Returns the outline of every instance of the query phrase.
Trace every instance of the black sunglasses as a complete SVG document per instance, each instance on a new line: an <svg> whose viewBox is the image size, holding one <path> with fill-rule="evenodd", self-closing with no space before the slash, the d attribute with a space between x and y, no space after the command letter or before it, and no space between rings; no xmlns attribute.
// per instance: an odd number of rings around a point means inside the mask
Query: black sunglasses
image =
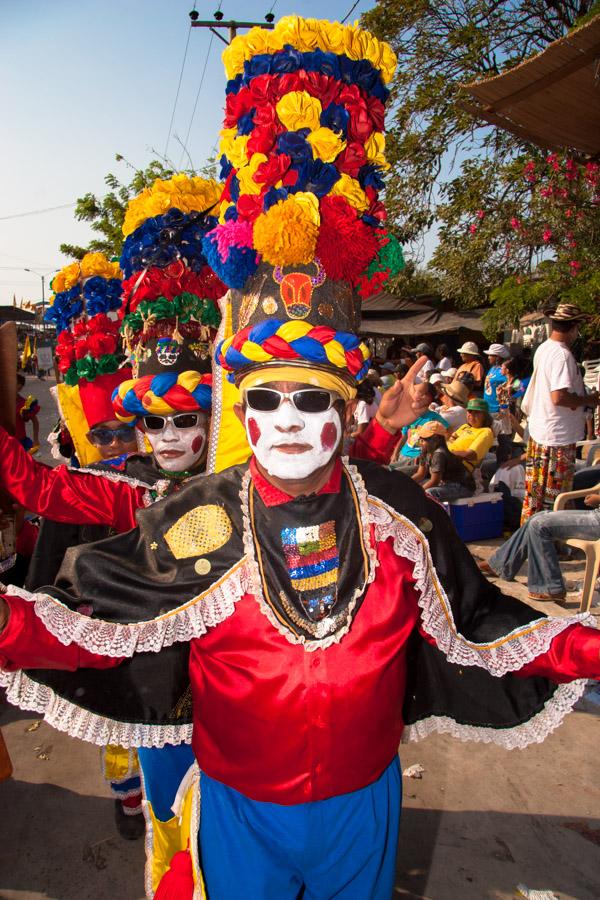
<svg viewBox="0 0 600 900"><path fill-rule="evenodd" d="M133 426L124 425L113 429L106 427L92 428L87 436L92 444L100 446L107 446L117 441L127 443L135 441L135 432Z"/></svg>
<svg viewBox="0 0 600 900"><path fill-rule="evenodd" d="M176 415L167 417L156 415L147 415L142 418L143 424L146 431L159 431L165 428L168 421L172 421L173 425L179 429L186 429L196 427L200 418L197 413L182 413Z"/></svg>
<svg viewBox="0 0 600 900"><path fill-rule="evenodd" d="M326 411L340 398L326 390L318 389L303 389L289 393L267 388L250 388L245 393L246 405L254 411L269 412L277 410L285 398L289 399L298 411L308 413L321 413Z"/></svg>

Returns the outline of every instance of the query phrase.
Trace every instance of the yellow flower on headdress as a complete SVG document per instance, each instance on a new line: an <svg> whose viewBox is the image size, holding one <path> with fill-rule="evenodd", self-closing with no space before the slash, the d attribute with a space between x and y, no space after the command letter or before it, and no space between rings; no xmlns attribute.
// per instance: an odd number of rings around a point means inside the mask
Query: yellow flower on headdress
<svg viewBox="0 0 600 900"><path fill-rule="evenodd" d="M385 136L380 132L373 132L367 140L364 147L366 155L370 162L374 163L385 169L389 169L390 165L387 161L385 155Z"/></svg>
<svg viewBox="0 0 600 900"><path fill-rule="evenodd" d="M304 128L309 128L313 131L319 128L322 109L322 104L317 98L313 97L305 91L291 91L280 99L276 105L276 111L279 118L288 131L294 131Z"/></svg>
<svg viewBox="0 0 600 900"><path fill-rule="evenodd" d="M341 195L347 200L349 204L362 213L369 207L369 201L358 180L353 178L347 174L343 173L330 191L330 195Z"/></svg>
<svg viewBox="0 0 600 900"><path fill-rule="evenodd" d="M129 202L126 212L123 227L123 233L126 237L149 218L163 214L173 207L186 214L193 211L205 212L212 208L220 199L222 188L216 181L197 176L191 177L181 173L168 180L157 179L151 188L147 188Z"/></svg>
<svg viewBox="0 0 600 900"><path fill-rule="evenodd" d="M306 139L312 146L315 158L318 158L325 162L333 162L336 158L346 147L346 143L341 136L332 130L326 127L320 127L308 135Z"/></svg>
<svg viewBox="0 0 600 900"><path fill-rule="evenodd" d="M122 274L118 263L109 261L104 254L98 252L96 253L89 253L85 255L81 261L80 265L82 277L87 278L94 276L101 276L107 278L121 278Z"/></svg>
<svg viewBox="0 0 600 900"><path fill-rule="evenodd" d="M281 50L286 45L290 45L300 52L306 52L318 48L324 51L347 55L351 59L356 60L367 59L381 74L386 84L392 80L396 65L396 56L388 44L380 41L357 26L345 26L337 22L317 19L307 19L292 15L283 17L272 31L254 27L245 35L238 35L222 54L227 76L230 80L243 71L244 62L259 54L271 54Z"/></svg>
<svg viewBox="0 0 600 900"><path fill-rule="evenodd" d="M253 237L254 248L262 255L264 260L272 265L293 265L310 263L314 258L320 220L317 198L312 193L300 192L275 204L265 213L258 216L254 224Z"/></svg>
<svg viewBox="0 0 600 900"><path fill-rule="evenodd" d="M254 178L255 173L260 165L267 161L267 156L261 153L254 153L248 163L238 170L237 175L241 194L260 194L262 189L262 185L257 184Z"/></svg>
<svg viewBox="0 0 600 900"><path fill-rule="evenodd" d="M61 293L71 288L79 281L80 275L80 263L74 262L65 267L56 274L52 280L51 286L54 293Z"/></svg>

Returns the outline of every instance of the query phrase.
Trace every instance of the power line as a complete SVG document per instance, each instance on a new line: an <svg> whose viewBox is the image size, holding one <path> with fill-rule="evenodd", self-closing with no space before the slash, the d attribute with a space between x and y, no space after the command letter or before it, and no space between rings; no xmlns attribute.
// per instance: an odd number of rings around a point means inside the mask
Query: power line
<svg viewBox="0 0 600 900"><path fill-rule="evenodd" d="M184 71L187 57L192 27L190 22L184 53L183 59L178 82L175 98L171 115L167 137L163 156L167 158L168 147L172 131L173 124L177 105ZM194 3L194 10L196 6L196 3Z"/></svg>
<svg viewBox="0 0 600 900"><path fill-rule="evenodd" d="M0 221L4 221L19 218L46 213L58 210L74 207L76 205L75 201L70 203L47 208L3 216L0 217Z"/></svg>
<svg viewBox="0 0 600 900"><path fill-rule="evenodd" d="M356 8L359 4L360 0L356 0L356 1L352 6L346 15L341 21L341 24L344 24L352 13Z"/></svg>
<svg viewBox="0 0 600 900"><path fill-rule="evenodd" d="M188 128L185 139L183 143L184 151L182 154L179 167L181 168L183 162L183 158L186 151L191 130L197 107L198 102L205 78L208 63L214 37L213 33L211 33L203 68L199 85L196 96Z"/></svg>

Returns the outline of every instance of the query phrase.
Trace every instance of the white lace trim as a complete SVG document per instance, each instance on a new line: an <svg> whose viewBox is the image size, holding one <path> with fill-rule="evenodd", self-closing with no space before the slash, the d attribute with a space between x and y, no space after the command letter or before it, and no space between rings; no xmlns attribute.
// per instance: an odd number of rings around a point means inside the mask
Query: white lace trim
<svg viewBox="0 0 600 900"><path fill-rule="evenodd" d="M71 736L101 746L108 744L117 744L124 747L161 747L167 744L191 743L192 733L192 724L178 725L152 725L133 723L123 723L92 713L57 695L52 688L32 680L22 669L16 672L0 671L0 685L6 689L8 702L26 711L34 711L43 715L44 720L54 728Z"/></svg>
<svg viewBox="0 0 600 900"><path fill-rule="evenodd" d="M405 727L401 743L417 742L434 733L448 734L462 741L471 741L487 743L493 743L506 749L521 749L533 743L540 743L562 723L566 715L572 711L574 706L584 694L588 681L584 679L559 685L553 696L537 714L524 723L506 728L495 728L460 724L446 716L432 716Z"/></svg>
<svg viewBox="0 0 600 900"><path fill-rule="evenodd" d="M457 630L449 601L437 575L425 537L413 523L376 497L369 497L370 517L374 523L377 542L392 538L395 553L399 556L409 559L412 563L423 629L432 637L449 662L459 665L476 665L497 676L516 671L549 649L553 639L572 624L581 623L596 627L596 618L587 613L566 617L542 617L520 626L490 643L478 643L470 641Z"/></svg>
<svg viewBox="0 0 600 900"><path fill-rule="evenodd" d="M248 592L254 595L261 611L277 631L290 643L303 646L305 651L324 650L333 645L339 643L351 628L354 610L360 597L375 578L378 561L375 550L371 544L368 496L363 481L356 468L343 459L343 463L357 495L363 540L368 559L368 571L366 581L356 589L346 609L346 622L333 633L321 639L309 640L303 635L296 635L279 620L265 599L262 586L262 581L256 557L249 512L249 493L251 474L249 468L244 474L240 491L243 522L243 542L249 580Z"/></svg>
<svg viewBox="0 0 600 900"><path fill-rule="evenodd" d="M130 657L136 652L157 652L178 642L187 642L206 633L208 629L220 623L233 614L236 602L248 591L248 579L245 562L243 558L204 593L198 595L179 607L154 619L136 623L122 624L91 618L71 610L51 596L41 593L30 593L16 586L8 586L6 593L34 603L36 615L41 619L48 631L66 646L73 643L99 655L114 657Z"/></svg>

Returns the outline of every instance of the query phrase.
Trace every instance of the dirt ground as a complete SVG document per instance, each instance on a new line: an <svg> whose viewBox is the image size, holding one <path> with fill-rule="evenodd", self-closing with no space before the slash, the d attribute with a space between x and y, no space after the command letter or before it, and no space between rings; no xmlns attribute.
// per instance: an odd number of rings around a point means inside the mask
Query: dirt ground
<svg viewBox="0 0 600 900"><path fill-rule="evenodd" d="M561 900L596 900L600 895L600 777L596 760L600 738L600 692L595 688L544 744L509 752L484 744L462 743L439 735L400 748L403 769L420 762L424 769L421 779L403 778L404 801L395 896L441 900L473 900L514 898L519 882L532 889L553 891ZM0 724L14 764L14 778L0 785L0 900L136 900L143 897L144 842L126 842L118 837L113 822L113 802L100 774L99 749L72 739L39 722L37 717L0 704ZM43 408L42 436L48 432L44 425L55 417L47 393L48 383L34 381L26 389L39 395ZM577 593L572 592L565 608L549 604L538 606L546 612L563 616L577 611ZM566 582L574 586L583 579L581 561L565 563ZM506 592L525 599L525 570L517 582L501 585ZM499 541L469 546L484 558Z"/></svg>

